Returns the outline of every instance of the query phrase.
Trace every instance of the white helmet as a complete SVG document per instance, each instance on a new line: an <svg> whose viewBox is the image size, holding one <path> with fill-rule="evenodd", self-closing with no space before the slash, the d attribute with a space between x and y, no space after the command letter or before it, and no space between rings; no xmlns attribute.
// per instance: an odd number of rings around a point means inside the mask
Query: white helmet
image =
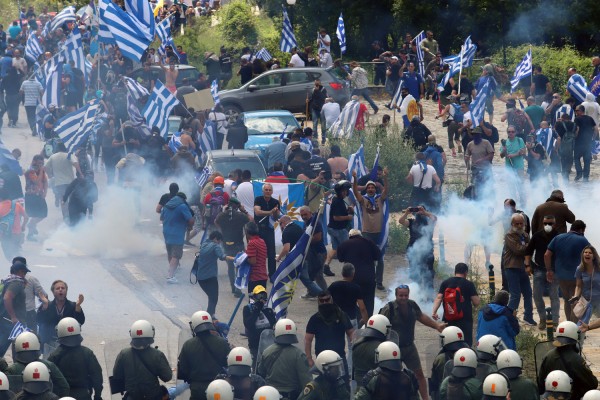
<svg viewBox="0 0 600 400"><path fill-rule="evenodd" d="M218 379L211 382L208 386L206 390L206 396L207 400L234 400L234 389L226 380Z"/></svg>
<svg viewBox="0 0 600 400"><path fill-rule="evenodd" d="M577 343L579 340L579 336L580 332L578 326L574 323L570 321L564 321L558 325L556 331L555 335L556 341L555 339L554 345L558 347L565 345Z"/></svg>
<svg viewBox="0 0 600 400"><path fill-rule="evenodd" d="M271 386L262 386L256 391L254 395L253 400L278 400L282 398L282 397L277 389Z"/></svg>
<svg viewBox="0 0 600 400"><path fill-rule="evenodd" d="M23 378L23 390L33 394L40 394L52 389L52 384L50 380L50 374L46 365L39 361L35 361L28 364L24 369L22 374Z"/></svg>
<svg viewBox="0 0 600 400"><path fill-rule="evenodd" d="M477 357L476 352L469 348L464 348L456 351L453 360L454 365L451 372L452 375L459 378L465 378L470 377L475 375L477 366Z"/></svg>
<svg viewBox="0 0 600 400"><path fill-rule="evenodd" d="M391 328L391 324L389 320L386 316L379 314L375 314L369 318L365 326L366 331L365 333L367 337L376 337L382 339L386 338Z"/></svg>
<svg viewBox="0 0 600 400"><path fill-rule="evenodd" d="M298 343L297 334L297 328L295 323L290 319L281 319L276 322L274 330L275 343L282 344L291 344Z"/></svg>
<svg viewBox="0 0 600 400"><path fill-rule="evenodd" d="M250 376L251 372L252 362L252 358L251 354L249 350L243 347L235 347L228 353L227 359L228 371L229 375L238 376Z"/></svg>
<svg viewBox="0 0 600 400"><path fill-rule="evenodd" d="M9 380L7 376L4 373L0 372L0 392L3 391L9 391L10 389L9 384Z"/></svg>
<svg viewBox="0 0 600 400"><path fill-rule="evenodd" d="M60 344L68 347L74 347L79 346L83 339L81 336L81 327L79 323L75 318L67 317L60 320L56 328L57 337Z"/></svg>
<svg viewBox="0 0 600 400"><path fill-rule="evenodd" d="M210 330L216 330L215 325L214 327L212 316L208 312L204 311L198 311L193 314L191 319L190 326L195 335L200 332Z"/></svg>
<svg viewBox="0 0 600 400"><path fill-rule="evenodd" d="M600 398L600 390L593 389L586 392L584 396L583 396L581 400L599 400Z"/></svg>
<svg viewBox="0 0 600 400"><path fill-rule="evenodd" d="M20 362L27 364L38 359L40 355L40 350L41 346L38 337L34 333L30 332L24 332L17 336L14 342L15 355L15 359Z"/></svg>
<svg viewBox="0 0 600 400"><path fill-rule="evenodd" d="M343 360L335 351L329 350L325 350L320 352L315 361L316 366L321 375L334 380L343 376L344 372Z"/></svg>
<svg viewBox="0 0 600 400"><path fill-rule="evenodd" d="M522 373L523 363L521 358L517 352L511 349L507 349L500 352L496 360L498 371L505 375L510 379L515 379Z"/></svg>
<svg viewBox="0 0 600 400"><path fill-rule="evenodd" d="M401 371L402 369L401 353L399 347L395 343L390 341L380 343L375 352L375 361L379 367L385 368L394 371Z"/></svg>
<svg viewBox="0 0 600 400"><path fill-rule="evenodd" d="M463 331L459 328L455 326L447 326L440 334L440 342L441 346L444 350L453 351L465 347L465 340Z"/></svg>
<svg viewBox="0 0 600 400"><path fill-rule="evenodd" d="M138 349L142 349L147 347L151 345L154 341L155 329L151 323L145 320L138 320L132 324L129 332L131 339L131 346Z"/></svg>
<svg viewBox="0 0 600 400"><path fill-rule="evenodd" d="M498 373L492 373L486 377L483 383L483 400L505 399L510 391L510 387L508 379L502 374Z"/></svg>
<svg viewBox="0 0 600 400"><path fill-rule="evenodd" d="M572 388L572 380L567 373L561 370L554 370L548 374L545 380L545 388L546 392L551 392L570 393Z"/></svg>
<svg viewBox="0 0 600 400"><path fill-rule="evenodd" d="M502 340L498 337L494 335L489 334L481 337L478 341L476 347L477 356L479 360L495 360L500 352L506 348Z"/></svg>

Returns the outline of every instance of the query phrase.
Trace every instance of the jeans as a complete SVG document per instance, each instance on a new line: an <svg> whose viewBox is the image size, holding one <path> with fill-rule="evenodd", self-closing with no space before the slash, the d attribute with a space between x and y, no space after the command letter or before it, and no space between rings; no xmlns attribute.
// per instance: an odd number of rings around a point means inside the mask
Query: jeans
<svg viewBox="0 0 600 400"><path fill-rule="evenodd" d="M575 163L576 176L579 177L583 176L583 178L588 179L590 174L590 166L592 158L591 151L589 148L583 148L575 147L574 154L574 165ZM583 167L582 169L581 160L583 157Z"/></svg>
<svg viewBox="0 0 600 400"><path fill-rule="evenodd" d="M36 130L36 106L25 106L25 109L28 123L33 135L36 135L37 131Z"/></svg>
<svg viewBox="0 0 600 400"><path fill-rule="evenodd" d="M371 106L375 112L379 111L377 106L371 98L369 94L369 89L367 88L359 89L356 88L352 90L352 95L363 96L363 97Z"/></svg>
<svg viewBox="0 0 600 400"><path fill-rule="evenodd" d="M518 309L521 297L523 294L524 304L524 319L529 320L533 319L532 291L528 275L522 268L506 268L505 271L508 281L509 291L510 295L508 307L515 311Z"/></svg>
<svg viewBox="0 0 600 400"><path fill-rule="evenodd" d="M311 118L313 125L313 131L314 135L318 138L318 130L319 122L321 125L321 140L324 144L326 137L326 122L324 117L321 113L321 110L311 109Z"/></svg>
<svg viewBox="0 0 600 400"><path fill-rule="evenodd" d="M575 292L576 284L576 280L558 280L558 282L564 302L564 309L566 320L576 323L578 322L578 318L572 313L572 307L568 300L574 296Z"/></svg>
<svg viewBox="0 0 600 400"><path fill-rule="evenodd" d="M573 154L568 154L566 155L561 155L560 158L561 168L563 179L564 181L568 181L571 170L571 168L573 165Z"/></svg>
<svg viewBox="0 0 600 400"><path fill-rule="evenodd" d="M1 87L0 89L0 129L2 128L3 124L3 117L7 110L5 99L5 93L3 89Z"/></svg>
<svg viewBox="0 0 600 400"><path fill-rule="evenodd" d="M308 271L308 266L305 264L301 271L300 276L300 280L307 289L307 291L308 295L312 296L316 296L324 290L318 285L313 281L310 279Z"/></svg>
<svg viewBox="0 0 600 400"><path fill-rule="evenodd" d="M376 269L376 285L382 285L383 279L384 268L384 264L383 255L377 260ZM369 239L375 243L378 244L381 232L370 233L371 232L363 232L363 236Z"/></svg>
<svg viewBox="0 0 600 400"><path fill-rule="evenodd" d="M533 276L533 297L540 320L541 321L546 321L545 303L543 297L544 290L546 283L546 269L535 268ZM558 290L559 286L558 281L554 280L550 285L549 295L552 312L552 318L554 322L554 327L558 324L560 308L560 301L558 295Z"/></svg>
<svg viewBox="0 0 600 400"><path fill-rule="evenodd" d="M211 316L214 316L216 310L216 306L218 301L219 292L218 281L217 277L207 279L203 280L199 280L198 283L202 289L208 296L208 304L206 310Z"/></svg>

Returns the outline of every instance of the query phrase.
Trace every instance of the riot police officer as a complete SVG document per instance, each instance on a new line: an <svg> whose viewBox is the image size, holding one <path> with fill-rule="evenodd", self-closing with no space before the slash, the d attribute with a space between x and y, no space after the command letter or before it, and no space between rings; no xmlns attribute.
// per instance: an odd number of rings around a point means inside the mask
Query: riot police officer
<svg viewBox="0 0 600 400"><path fill-rule="evenodd" d="M482 389L483 391L483 395L482 400L506 400L510 391L511 393L511 400L512 400L514 394L508 379L503 374L497 373L492 373L485 378ZM535 399L539 400L539 397Z"/></svg>
<svg viewBox="0 0 600 400"><path fill-rule="evenodd" d="M583 396L582 400L600 400L600 390L592 389L594 390L590 390Z"/></svg>
<svg viewBox="0 0 600 400"><path fill-rule="evenodd" d="M253 398L253 400L279 400L283 398L277 389L271 386L263 386L257 390Z"/></svg>
<svg viewBox="0 0 600 400"><path fill-rule="evenodd" d="M14 400L16 396L14 392L10 390L10 387L8 378L4 373L0 372L0 400Z"/></svg>
<svg viewBox="0 0 600 400"><path fill-rule="evenodd" d="M456 351L460 349L469 347L464 338L464 334L462 330L455 326L448 326L439 334L440 338L441 348L433 363L431 376L429 379L429 391L432 398L436 399L439 391L439 389L444 377L444 368L447 362L452 360Z"/></svg>
<svg viewBox="0 0 600 400"><path fill-rule="evenodd" d="M113 370L113 379L123 382L124 389L128 396L128 400L160 400L162 396L161 387L158 378L164 382L171 380L172 376L172 370L164 354L159 350L151 346L154 342L155 328L151 323L145 320L138 320L132 324L129 332L131 338L130 347L123 349L118 355Z"/></svg>
<svg viewBox="0 0 600 400"><path fill-rule="evenodd" d="M507 349L500 352L497 358L497 362L498 372L504 375L510 380L511 400L538 400L539 396L536 384L532 381L522 376L523 363L521 358L517 352L511 349Z"/></svg>
<svg viewBox="0 0 600 400"><path fill-rule="evenodd" d="M317 377L306 385L303 391L300 395L297 400L347 400L350 396L347 386L344 380L345 373L343 359L335 352L331 350L323 350L316 358L314 372L318 373Z"/></svg>
<svg viewBox="0 0 600 400"><path fill-rule="evenodd" d="M257 389L266 385L265 380L260 376L252 373L252 357L250 351L243 347L234 347L229 353L227 357L227 374L221 374L217 375L216 379L223 379L230 383L234 388L235 398L241 400L252 400Z"/></svg>
<svg viewBox="0 0 600 400"><path fill-rule="evenodd" d="M464 348L458 350L455 354L453 360L453 367L450 375L444 379L440 387L439 396L440 400L480 400L482 396L481 385L482 382L476 378L477 368L477 357L475 351L469 348Z"/></svg>
<svg viewBox="0 0 600 400"><path fill-rule="evenodd" d="M360 388L353 400L419 400L419 386L417 378L412 371L402 368L402 364L400 348L394 343L389 340L380 344L375 351L375 356L377 368L368 372L364 377L363 387Z"/></svg>
<svg viewBox="0 0 600 400"><path fill-rule="evenodd" d="M68 316L59 321L56 329L59 346L48 358L48 361L55 363L65 377L70 387L70 397L80 400L92 400L92 389L94 400L101 400L103 385L102 369L94 353L88 348L81 345L83 339L81 335L81 326L77 320Z"/></svg>
<svg viewBox="0 0 600 400"><path fill-rule="evenodd" d="M358 387L363 386L363 378L367 372L376 368L377 364L375 358L375 351L381 343L387 340L387 336L391 328L391 324L388 318L380 314L375 314L369 318L364 328L355 332L355 339L352 345L352 352L353 378L356 382Z"/></svg>
<svg viewBox="0 0 600 400"><path fill-rule="evenodd" d="M190 400L205 400L207 388L216 375L220 373L227 364L226 359L230 349L229 345L225 339L212 333L216 331L211 315L205 311L198 311L192 315L190 326L194 336L185 342L180 352L178 359L178 379L184 380L190 384L191 395ZM202 359L202 363L197 361Z"/></svg>
<svg viewBox="0 0 600 400"><path fill-rule="evenodd" d="M266 289L261 285L257 285L253 290L250 296L250 303L243 308L243 320L246 334L248 338L248 345L254 361L256 361L261 333L265 330L273 328L276 322L275 314L272 308L266 307L267 299L268 295Z"/></svg>
<svg viewBox="0 0 600 400"><path fill-rule="evenodd" d="M567 373L561 370L555 370L548 373L544 381L544 388L545 390L542 397L545 399L554 400L564 400L577 399L580 397L572 397L571 393L573 392L573 382Z"/></svg>
<svg viewBox="0 0 600 400"><path fill-rule="evenodd" d="M298 343L297 334L297 328L294 322L289 319L281 319L276 323L274 332L275 340L274 344L266 348L257 367L257 373L264 378L267 384L275 387L284 398L292 400L296 400L307 383L311 381L312 377L309 371L308 363L305 353L298 348L293 344Z"/></svg>
<svg viewBox="0 0 600 400"><path fill-rule="evenodd" d="M8 375L21 375L26 367L32 362L38 361L44 364L50 372L50 376L52 380L53 392L59 396L64 397L69 395L69 384L57 366L52 362L45 360L39 360L41 346L38 338L33 332L22 332L14 341L15 358L14 362L6 371Z"/></svg>
<svg viewBox="0 0 600 400"><path fill-rule="evenodd" d="M206 400L234 400L234 396L233 387L226 381L221 379L217 379L208 384L207 388L204 393Z"/></svg>
<svg viewBox="0 0 600 400"><path fill-rule="evenodd" d="M59 398L56 394L52 392L52 383L50 380L50 373L46 365L39 361L32 361L23 370L22 374L23 378L23 384L22 391L17 396L17 400L58 400Z"/></svg>
<svg viewBox="0 0 600 400"><path fill-rule="evenodd" d="M476 345L477 365L477 372L476 376L479 381L482 381L491 373L497 372L496 359L499 353L506 348L501 338L491 334L482 336L478 341ZM450 375L454 365L452 360L446 363L444 370L444 378Z"/></svg>

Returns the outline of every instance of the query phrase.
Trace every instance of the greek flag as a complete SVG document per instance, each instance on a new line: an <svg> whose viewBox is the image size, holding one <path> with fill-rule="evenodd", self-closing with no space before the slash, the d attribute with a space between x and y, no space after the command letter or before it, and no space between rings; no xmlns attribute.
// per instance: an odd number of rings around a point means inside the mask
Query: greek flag
<svg viewBox="0 0 600 400"><path fill-rule="evenodd" d="M147 89L134 79L127 77L123 77L126 86L130 95L136 100L138 100L146 96L149 96L149 93Z"/></svg>
<svg viewBox="0 0 600 400"><path fill-rule="evenodd" d="M71 33L65 42L64 47L63 53L65 56L66 61L74 61L74 66L82 71L87 81L86 60L84 53L84 50L82 42L82 37L78 27L74 27Z"/></svg>
<svg viewBox="0 0 600 400"><path fill-rule="evenodd" d="M285 7L283 7L283 26L281 39L280 44L280 50L283 52L291 52L292 48L297 47L297 42L294 34L292 25L287 13Z"/></svg>
<svg viewBox="0 0 600 400"><path fill-rule="evenodd" d="M530 49L517 66L513 77L511 80L511 94L516 89L521 79L532 75L532 54Z"/></svg>
<svg viewBox="0 0 600 400"><path fill-rule="evenodd" d="M471 103L469 107L471 112L472 118L473 127L478 127L484 118L486 100L490 93L490 77L485 77L485 82L481 88L478 92L475 98Z"/></svg>
<svg viewBox="0 0 600 400"><path fill-rule="evenodd" d="M44 107L45 106L41 103L37 105L36 110L36 128L38 136L42 139L43 139L44 126L44 119L46 116L50 114L50 112Z"/></svg>
<svg viewBox="0 0 600 400"><path fill-rule="evenodd" d="M179 147L182 145L181 140L181 132L177 130L171 137L169 141L168 146L172 153L176 153Z"/></svg>
<svg viewBox="0 0 600 400"><path fill-rule="evenodd" d="M51 23L51 20L48 20L44 26L43 30L42 31L41 35L44 39L48 35Z"/></svg>
<svg viewBox="0 0 600 400"><path fill-rule="evenodd" d="M336 34L340 44L340 49L342 54L346 54L345 53L347 49L346 42L346 38L345 27L342 13L340 13L340 15L338 19Z"/></svg>
<svg viewBox="0 0 600 400"><path fill-rule="evenodd" d="M77 17L75 13L76 9L74 6L68 6L58 13L50 22L47 32L52 32L66 23L71 22L75 22Z"/></svg>
<svg viewBox="0 0 600 400"><path fill-rule="evenodd" d="M199 187L203 188L206 183L207 183L208 179L212 173L212 168L208 165L207 165L199 172L195 174L195 180Z"/></svg>
<svg viewBox="0 0 600 400"><path fill-rule="evenodd" d="M461 49L461 54L447 57L443 59L444 64L448 64L450 66L450 70L448 72L444 77L438 86L438 90L443 90L444 86L447 84L451 77L458 73L462 69L471 66L477 49L476 45L472 43L470 35L465 41Z"/></svg>
<svg viewBox="0 0 600 400"><path fill-rule="evenodd" d="M56 125L54 130L56 134L66 146L69 154L71 154L83 144L85 143L90 133L100 106L100 100L96 99L77 110L68 114L59 120Z"/></svg>
<svg viewBox="0 0 600 400"><path fill-rule="evenodd" d="M141 114L136 104L136 99L135 101L129 92L127 95L127 107L129 118L134 128L135 128L142 134L146 136L150 136L151 132L147 126L144 118Z"/></svg>
<svg viewBox="0 0 600 400"><path fill-rule="evenodd" d="M365 163L364 149L364 145L362 143L357 151L357 152L350 155L348 161L348 170L349 176L353 176L352 175L355 170L357 174L357 178L361 178L363 176L367 174Z"/></svg>
<svg viewBox="0 0 600 400"><path fill-rule="evenodd" d="M587 88L586 80L579 74L573 74L569 79L567 83L567 90L571 96L575 98L580 102L584 102L587 94L590 93Z"/></svg>
<svg viewBox="0 0 600 400"><path fill-rule="evenodd" d="M293 298L297 281L303 268L306 251L312 233L315 228L318 215L315 215L294 247L279 266L272 278L273 284L270 294L268 303L275 312L277 319L284 318L287 314L287 309Z"/></svg>
<svg viewBox="0 0 600 400"><path fill-rule="evenodd" d="M125 8L127 12L135 17L133 19L136 23L139 30L143 33L149 41L153 41L155 34L155 21L153 11L150 2L146 0L125 0Z"/></svg>
<svg viewBox="0 0 600 400"><path fill-rule="evenodd" d="M351 138L353 134L359 110L360 104L357 100L351 100L345 105L340 114L336 120L331 126L330 130L334 138Z"/></svg>
<svg viewBox="0 0 600 400"><path fill-rule="evenodd" d="M215 78L211 84L210 91L215 104L216 105L220 103L220 101L218 93L218 82Z"/></svg>
<svg viewBox="0 0 600 400"><path fill-rule="evenodd" d="M424 78L425 74L425 64L424 66L425 61L424 52L422 48L421 47L421 42L423 42L426 38L426 36L425 31L421 31L419 35L416 36L413 40L415 41L417 52L417 56L419 72Z"/></svg>
<svg viewBox="0 0 600 400"><path fill-rule="evenodd" d="M600 94L600 74L598 74L590 83L588 87L589 91L595 96L599 96Z"/></svg>
<svg viewBox="0 0 600 400"><path fill-rule="evenodd" d="M215 122L211 120L206 120L202 134L199 141L199 146L202 153L205 154L209 151L217 149L217 128Z"/></svg>
<svg viewBox="0 0 600 400"><path fill-rule="evenodd" d="M574 110L571 106L567 104L563 104L555 113L555 121L559 121L564 113L569 115L569 119L574 122L575 118L575 115Z"/></svg>
<svg viewBox="0 0 600 400"><path fill-rule="evenodd" d="M14 341L20 334L26 332L30 332L30 329L26 328L28 327L21 322L19 320L13 327L10 333L9 332L8 340Z"/></svg>
<svg viewBox="0 0 600 400"><path fill-rule="evenodd" d="M9 170L20 175L24 174L23 173L22 169L19 163L12 154L12 153L3 143L0 138L0 167L6 166Z"/></svg>
<svg viewBox="0 0 600 400"><path fill-rule="evenodd" d="M243 289L247 289L248 285L249 278L251 266L247 259L248 257L245 252L239 252L236 256L233 262L235 268L236 274L235 282L234 283L235 287L241 290Z"/></svg>
<svg viewBox="0 0 600 400"><path fill-rule="evenodd" d="M46 84L44 93L42 97L42 104L48 109L51 103L60 107L60 94L62 79L62 63L58 62L46 75Z"/></svg>
<svg viewBox="0 0 600 400"><path fill-rule="evenodd" d="M168 133L168 117L175 106L179 104L179 102L171 92L164 86L160 80L156 80L155 86L141 114L146 118L147 126L151 128L157 126L160 130L162 136L166 137Z"/></svg>
<svg viewBox="0 0 600 400"><path fill-rule="evenodd" d="M271 54L269 53L267 49L263 47L263 48L258 51L255 56L255 57L260 59L266 62L270 61L272 58Z"/></svg>
<svg viewBox="0 0 600 400"><path fill-rule="evenodd" d="M148 47L152 40L147 39L146 35L138 29L139 22L132 16L120 8L110 0L100 0L99 6L100 10L100 20L98 38L100 42L106 43L118 46L124 56L136 61L140 61L144 52Z"/></svg>
<svg viewBox="0 0 600 400"><path fill-rule="evenodd" d="M389 237L389 206L387 198L383 200L382 209L382 230L380 234L379 239L377 244L384 255L385 251ZM376 182L377 176L377 172L379 165L380 151L380 147L378 146L376 155L373 166L371 170L369 179Z"/></svg>
<svg viewBox="0 0 600 400"><path fill-rule="evenodd" d="M169 18L165 18L156 25L156 34L162 43L163 42L167 42L171 36L170 24L170 20Z"/></svg>
<svg viewBox="0 0 600 400"><path fill-rule="evenodd" d="M40 56L44 52L38 38L35 33L31 33L28 38L26 43L25 50L25 57L32 62L36 62Z"/></svg>

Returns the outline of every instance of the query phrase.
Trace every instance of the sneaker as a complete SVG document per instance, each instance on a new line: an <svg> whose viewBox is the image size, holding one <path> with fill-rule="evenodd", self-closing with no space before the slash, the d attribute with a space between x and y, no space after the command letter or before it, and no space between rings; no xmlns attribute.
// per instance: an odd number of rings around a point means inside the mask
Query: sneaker
<svg viewBox="0 0 600 400"><path fill-rule="evenodd" d="M377 290L383 291L387 291L386 287L385 286L381 284L377 284L376 286Z"/></svg>
<svg viewBox="0 0 600 400"><path fill-rule="evenodd" d="M544 331L546 328L546 323L543 319L538 325L538 328L540 331Z"/></svg>
<svg viewBox="0 0 600 400"><path fill-rule="evenodd" d="M523 321L525 325L532 326L536 326L538 325L536 321L531 318L532 319L523 318Z"/></svg>
<svg viewBox="0 0 600 400"><path fill-rule="evenodd" d="M324 275L331 277L336 275L332 272L329 266L330 265L325 264L324 267L323 271Z"/></svg>
<svg viewBox="0 0 600 400"><path fill-rule="evenodd" d="M309 300L316 300L318 296L314 295L310 295L309 293L306 294L301 296L302 299Z"/></svg>
<svg viewBox="0 0 600 400"><path fill-rule="evenodd" d="M168 284L177 284L178 282L177 278L173 277L169 278L166 279L168 280L166 280Z"/></svg>

